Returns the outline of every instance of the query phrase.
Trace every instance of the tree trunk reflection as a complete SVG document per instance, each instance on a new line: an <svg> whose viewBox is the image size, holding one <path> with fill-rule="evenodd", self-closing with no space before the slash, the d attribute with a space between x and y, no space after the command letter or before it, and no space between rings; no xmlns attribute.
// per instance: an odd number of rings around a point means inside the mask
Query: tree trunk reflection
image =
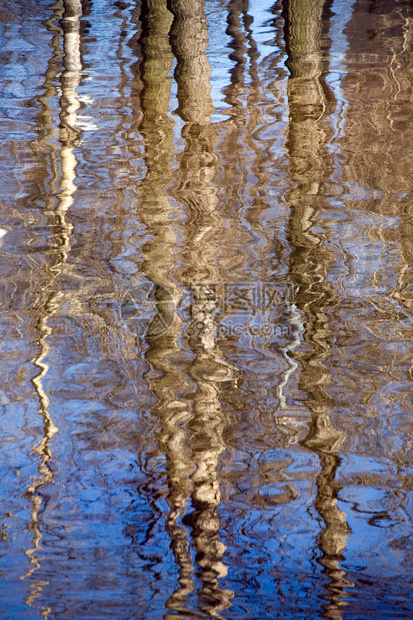
<svg viewBox="0 0 413 620"><path fill-rule="evenodd" d="M331 255L326 245L326 236L315 231L315 221L322 213L324 201L323 184L332 172L328 152L329 129L324 119L330 95L323 79L324 65L321 46L325 0L309 3L304 0L285 0L285 34L290 74L288 82L288 96L290 119L287 145L290 159L290 173L293 187L287 195L290 208L289 237L293 250L290 260L290 273L299 287L295 300L297 307L305 314L305 327L304 340L310 347L309 353L296 354L302 366L300 385L307 395L306 403L311 413L311 421L307 435L302 441L302 445L316 453L320 458L321 471L317 478L317 492L315 506L326 525L318 540L322 556L320 560L329 579L329 593L324 615L330 618L342 618L341 609L346 604L342 599L349 584L339 564L345 550L347 537L350 531L346 521L346 514L337 507L337 496L340 488L334 477L340 462L339 450L345 436L333 426L328 411L330 402L326 389L330 381L328 370L324 362L330 351L327 307L336 294L328 280L328 268L331 261Z"/></svg>

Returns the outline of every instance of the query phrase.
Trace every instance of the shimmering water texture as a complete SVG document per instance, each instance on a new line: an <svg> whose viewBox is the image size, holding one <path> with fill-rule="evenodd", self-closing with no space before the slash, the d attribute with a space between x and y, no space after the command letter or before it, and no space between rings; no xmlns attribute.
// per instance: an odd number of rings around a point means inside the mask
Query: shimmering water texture
<svg viewBox="0 0 413 620"><path fill-rule="evenodd" d="M107 0L13 0L0 5L0 158L1 383L0 388L0 618L7 620L160 620L216 618L221 620L413 618L413 405L412 401L413 271L413 142L412 83L413 4L405 0Z"/></svg>

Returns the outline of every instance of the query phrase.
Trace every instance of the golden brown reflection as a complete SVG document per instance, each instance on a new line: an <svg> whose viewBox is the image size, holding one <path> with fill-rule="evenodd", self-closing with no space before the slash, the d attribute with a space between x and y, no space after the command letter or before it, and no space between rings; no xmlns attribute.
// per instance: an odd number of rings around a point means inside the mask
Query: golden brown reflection
<svg viewBox="0 0 413 620"><path fill-rule="evenodd" d="M300 386L307 395L306 403L312 415L308 432L301 444L319 455L321 471L317 478L317 492L315 506L326 525L318 540L322 556L320 561L330 581L328 600L324 613L326 617L341 619L346 587L351 586L339 564L345 550L347 538L350 532L345 513L337 507L337 496L340 488L334 477L340 462L339 450L345 435L335 428L328 413L330 401L325 389L331 380L324 362L330 351L327 307L336 294L327 278L332 256L326 245L327 235L314 230L314 219L322 213L324 200L323 185L332 171L327 148L330 131L325 119L331 97L323 78L324 67L321 50L321 40L323 25L323 11L326 7L325 0L309 3L304 0L285 0L285 30L290 76L288 83L289 121L288 146L291 179L294 185L287 195L290 208L289 239L293 249L290 260L290 273L299 287L295 300L297 306L305 315L304 341L311 347L308 352L294 354L301 363Z"/></svg>
<svg viewBox="0 0 413 620"><path fill-rule="evenodd" d="M220 502L220 488L217 470L219 454L225 449L222 433L225 424L219 400L221 382L232 378L232 370L221 357L215 342L214 317L218 309L211 282L219 282L219 274L214 268L215 247L213 238L219 226L217 190L213 182L216 173L215 134L211 121L212 105L209 80L211 70L206 53L208 34L203 2L195 0L172 0L169 5L174 16L171 32L172 49L177 60L175 75L178 85L179 114L186 124L181 132L186 144L180 163L176 197L186 206L188 217L185 229L184 257L186 265L181 274L181 282L191 292L190 325L188 331L190 347L195 356L188 373L195 385L191 420L186 424L191 432L192 461L196 468L191 478L193 511L185 520L191 527L202 586L201 597L201 609L220 619L220 612L230 607L233 593L220 587L218 579L226 575L227 569L222 560L225 550L219 534L220 520L217 513Z"/></svg>
<svg viewBox="0 0 413 620"><path fill-rule="evenodd" d="M142 218L152 238L144 247L143 273L155 286L158 313L148 328L146 358L152 367L161 372L161 376L151 381L151 388L157 399L154 411L160 420L159 445L167 457L168 495L170 510L166 523L179 573L179 585L166 604L171 613L190 614L185 599L194 588L193 567L185 528L179 522L191 497L194 511L183 520L186 525L190 525L202 587L201 596L203 608L212 616L221 617L219 612L230 605L231 593L220 588L219 579L227 573L222 560L225 548L219 539L219 518L217 514L220 498L217 468L219 455L224 448L222 433L224 424L219 399L221 381L228 379L230 372L216 350L213 325L216 308L208 293L209 286L218 276L211 266L215 250L209 241L218 223L216 191L212 182L215 172L215 135L210 119L213 109L209 86L210 66L205 52L208 38L207 27L202 3L187 0L182 2L149 3L142 13L142 60L141 78L144 85L141 101L144 118L140 128L145 141L146 177L142 184ZM183 254L186 266L179 281L192 294L189 341L193 359L186 373L180 371L173 360L179 350L180 322L176 314L177 288L171 280L176 240L170 215L172 209L166 191L171 172L173 127L168 114L170 87L169 73L173 59L168 40L168 34L177 63L175 75L178 86L179 113L185 124L182 134L186 142L179 169L179 182L174 195L188 209ZM192 327L201 322L206 327L199 332ZM182 395L191 393L195 385L195 394L189 398ZM175 614L166 614L165 618L173 618Z"/></svg>
<svg viewBox="0 0 413 620"><path fill-rule="evenodd" d="M140 215L152 237L144 246L142 272L155 286L157 314L149 326L147 336L148 348L146 358L150 365L161 373L160 377L151 381L151 389L158 400L153 410L160 423L158 438L159 449L167 456L168 495L167 499L170 509L166 524L179 572L179 586L167 604L169 608L185 613L184 599L194 587L192 580L193 569L185 529L177 524L186 505L190 490L189 477L193 469L187 444L187 433L183 425L190 418L187 403L177 397L177 392L184 389L187 380L173 363L173 357L179 350L177 342L180 325L176 312L178 292L169 275L173 265L176 237L170 217L172 209L166 190L171 178L173 123L168 114L171 84L169 73L172 67L173 59L169 41L169 32L172 22L172 15L168 10L165 2L148 2L141 12L142 34L140 41L143 59L141 65L141 78L143 85L141 96L141 105L144 116L140 128L145 145L146 176L141 185L142 194Z"/></svg>
<svg viewBox="0 0 413 620"><path fill-rule="evenodd" d="M38 553L41 548L42 535L38 517L42 505L42 501L39 491L41 487L52 482L55 476L50 463L52 456L50 441L58 430L49 413L50 402L42 384L49 369L49 364L45 361L51 349L46 339L52 334L52 329L48 324L48 319L58 311L62 292L53 290L55 281L62 274L70 248L70 234L73 226L66 220L66 214L73 202L73 196L76 190L75 182L77 161L72 149L77 142L76 121L76 112L79 107L76 90L80 82L81 61L80 56L80 20L82 9L80 0L64 0L62 5L54 6L54 16L47 24L50 30L56 30L56 23L60 18L63 34L63 64L64 68L61 78L60 121L59 138L60 147L54 147L52 141L55 131L49 100L54 96L53 80L57 77L58 60L61 55L60 44L61 31L54 35L51 45L53 53L46 74L46 79L43 86L45 93L40 99L43 107L41 118L43 135L39 141L49 153L52 178L47 194L46 213L52 217L51 229L54 233L54 246L51 252L51 259L47 267L47 278L39 294L40 299L45 299L44 304L38 309L39 315L37 323L39 353L32 362L39 371L32 381L39 403L38 413L43 419L43 437L33 451L41 459L38 467L39 477L34 480L27 490L27 494L32 503L31 518L31 527L34 532L32 547L25 552L30 561L31 566L22 579L28 579L41 566ZM25 599L28 606L36 609L36 599L40 597L48 581L32 579L30 583L31 594ZM52 611L50 607L43 606L39 612L46 620ZM60 155L61 171L59 182L58 161ZM57 194L57 204L54 209L54 198Z"/></svg>

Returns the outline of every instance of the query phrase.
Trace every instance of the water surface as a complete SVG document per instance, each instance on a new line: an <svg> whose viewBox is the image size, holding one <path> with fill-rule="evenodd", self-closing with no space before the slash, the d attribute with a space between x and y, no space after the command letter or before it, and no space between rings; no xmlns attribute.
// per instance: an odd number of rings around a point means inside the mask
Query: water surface
<svg viewBox="0 0 413 620"><path fill-rule="evenodd" d="M1 143L0 253L1 295L1 457L0 616L9 619L127 619L406 618L413 617L412 367L413 305L412 149L413 7L404 0L265 0L118 0L15 0L0 9Z"/></svg>

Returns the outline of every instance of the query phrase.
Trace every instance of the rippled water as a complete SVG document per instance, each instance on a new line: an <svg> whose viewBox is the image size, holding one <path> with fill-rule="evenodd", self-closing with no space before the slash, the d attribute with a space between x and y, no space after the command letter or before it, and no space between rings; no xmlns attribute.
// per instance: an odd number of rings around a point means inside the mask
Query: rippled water
<svg viewBox="0 0 413 620"><path fill-rule="evenodd" d="M268 618L413 618L413 460L412 385L413 287L412 162L413 150L412 79L413 5L406 0L205 0L56 0L15 0L0 7L1 141L0 248L1 298L1 458L0 617L8 619L137 619L208 618L262 620Z"/></svg>

